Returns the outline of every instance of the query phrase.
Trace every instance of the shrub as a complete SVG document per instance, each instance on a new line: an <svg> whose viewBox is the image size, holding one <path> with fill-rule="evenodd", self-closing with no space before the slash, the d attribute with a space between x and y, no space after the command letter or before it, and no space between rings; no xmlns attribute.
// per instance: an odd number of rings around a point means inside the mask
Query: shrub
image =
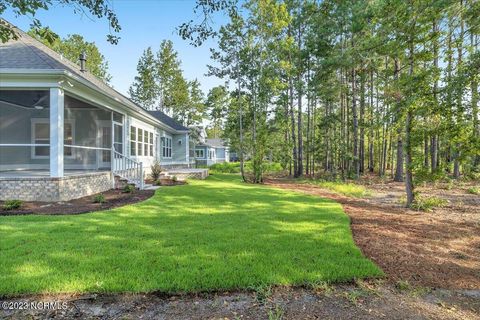
<svg viewBox="0 0 480 320"><path fill-rule="evenodd" d="M469 192L467 193L478 195L480 194L480 187L470 187L467 191Z"/></svg>
<svg viewBox="0 0 480 320"><path fill-rule="evenodd" d="M18 200L7 200L4 202L3 209L6 210L13 210L18 209L22 206L23 202L24 201Z"/></svg>
<svg viewBox="0 0 480 320"><path fill-rule="evenodd" d="M437 197L433 196L431 197L425 197L417 196L414 202L412 203L411 208L418 211L423 211L427 212L431 211L435 208L444 207L448 202L447 200Z"/></svg>
<svg viewBox="0 0 480 320"><path fill-rule="evenodd" d="M214 173L240 173L240 162L225 162L223 163L217 163L209 167L209 170ZM266 173L271 173L284 171L280 163L274 162L269 162L265 161L262 165L262 171ZM253 170L252 161L247 161L244 163L245 171L250 172Z"/></svg>
<svg viewBox="0 0 480 320"><path fill-rule="evenodd" d="M99 203L101 204L106 202L105 197L103 194L99 194L95 195L95 196L93 200L94 203Z"/></svg>
<svg viewBox="0 0 480 320"><path fill-rule="evenodd" d="M162 169L160 164L156 159L155 161L151 166L151 171L150 175L153 181L154 179L154 181L158 180L162 171Z"/></svg>
<svg viewBox="0 0 480 320"><path fill-rule="evenodd" d="M123 192L126 193L133 193L135 191L135 187L133 185L129 184L128 184L123 188Z"/></svg>
<svg viewBox="0 0 480 320"><path fill-rule="evenodd" d="M220 173L240 173L240 163L236 162L235 163L229 162L225 162L223 163L217 163L210 166L209 170L213 172Z"/></svg>
<svg viewBox="0 0 480 320"><path fill-rule="evenodd" d="M175 176L172 176L172 180L173 182L177 182L178 179L177 176L173 175Z"/></svg>

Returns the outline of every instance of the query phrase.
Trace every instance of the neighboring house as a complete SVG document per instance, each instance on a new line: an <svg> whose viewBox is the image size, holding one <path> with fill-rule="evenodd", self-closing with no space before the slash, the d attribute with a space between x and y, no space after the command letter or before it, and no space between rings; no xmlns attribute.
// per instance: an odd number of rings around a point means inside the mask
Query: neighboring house
<svg viewBox="0 0 480 320"><path fill-rule="evenodd" d="M195 129L198 133L198 142L195 146L195 160L198 165L203 165L210 166L216 163L226 162L230 162L229 148L227 144L224 140L220 139L210 139L206 138L206 132L204 128L200 126L201 127L195 127Z"/></svg>
<svg viewBox="0 0 480 320"><path fill-rule="evenodd" d="M148 112L85 70L83 60L80 67L16 28L19 38L0 45L0 200L13 199L44 201L54 201L67 200L105 191L113 187L116 177L124 178L142 188L145 174L155 160L159 160L163 168L186 168L190 166L189 130L160 111Z"/></svg>
<svg viewBox="0 0 480 320"><path fill-rule="evenodd" d="M235 150L230 150L229 155L229 161L232 162L236 162L240 161L239 156Z"/></svg>

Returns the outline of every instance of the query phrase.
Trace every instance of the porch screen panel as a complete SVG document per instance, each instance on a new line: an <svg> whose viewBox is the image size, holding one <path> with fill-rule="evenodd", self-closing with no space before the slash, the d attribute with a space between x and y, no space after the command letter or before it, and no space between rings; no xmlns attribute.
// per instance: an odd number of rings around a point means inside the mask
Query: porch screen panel
<svg viewBox="0 0 480 320"><path fill-rule="evenodd" d="M102 130L102 134L101 138L102 144L102 148L110 148L111 138L111 129L108 127L103 127ZM103 163L107 163L110 162L111 158L111 152L108 150L102 150L102 159L101 159Z"/></svg>
<svg viewBox="0 0 480 320"><path fill-rule="evenodd" d="M34 123L33 127L34 129L34 144L49 144L50 142L50 134L49 123ZM48 157L49 155L49 147L45 146L38 146L34 147L34 155L37 157Z"/></svg>
<svg viewBox="0 0 480 320"><path fill-rule="evenodd" d="M73 130L73 126L71 122L65 122L64 125L64 144L67 145L74 145ZM72 148L70 147L64 147L64 155L70 157L72 156Z"/></svg>
<svg viewBox="0 0 480 320"><path fill-rule="evenodd" d="M8 90L0 87L0 171L4 170L31 169L49 169L49 146L31 146L36 143L49 144L49 129L48 125L49 113L49 91L45 90ZM32 119L43 119L47 120L47 125L43 125L38 128L36 135L32 123ZM44 156L42 157L34 157L35 152Z"/></svg>
<svg viewBox="0 0 480 320"><path fill-rule="evenodd" d="M116 123L114 123L114 145L115 151L120 152L118 153L123 153L123 126Z"/></svg>

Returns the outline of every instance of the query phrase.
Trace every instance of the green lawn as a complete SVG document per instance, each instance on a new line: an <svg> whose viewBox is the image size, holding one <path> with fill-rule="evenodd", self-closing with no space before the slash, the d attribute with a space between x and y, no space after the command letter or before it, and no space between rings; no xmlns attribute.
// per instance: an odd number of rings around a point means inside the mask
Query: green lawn
<svg viewBox="0 0 480 320"><path fill-rule="evenodd" d="M315 197L268 187L241 183L238 175L215 175L204 181L191 181L189 185L160 188L154 197L144 202L108 211L70 216L20 216L0 217L0 295L26 293L57 292L109 292L158 290L168 292L242 288L270 284L297 285L318 281L339 281L381 275L381 271L370 261L362 256L352 239L348 218L337 203Z"/></svg>

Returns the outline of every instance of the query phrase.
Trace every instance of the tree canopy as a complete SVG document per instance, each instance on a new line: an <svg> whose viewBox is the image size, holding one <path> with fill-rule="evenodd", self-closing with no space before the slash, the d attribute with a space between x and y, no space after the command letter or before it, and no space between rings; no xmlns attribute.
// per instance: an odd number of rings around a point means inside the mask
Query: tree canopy
<svg viewBox="0 0 480 320"><path fill-rule="evenodd" d="M415 184L426 180L474 175L480 172L480 138L478 107L479 95L478 88L480 56L478 49L480 6L474 0L340 1L257 0L245 2L235 10L227 10L230 20L218 30L219 50L212 50L211 75L229 80L229 102L224 113L225 133L240 156L250 158L253 162L252 181L262 182L263 162L270 160L278 161L295 176L322 174L326 178L338 179L357 178L368 173L391 177L398 181L405 181L408 206L415 201Z"/></svg>

